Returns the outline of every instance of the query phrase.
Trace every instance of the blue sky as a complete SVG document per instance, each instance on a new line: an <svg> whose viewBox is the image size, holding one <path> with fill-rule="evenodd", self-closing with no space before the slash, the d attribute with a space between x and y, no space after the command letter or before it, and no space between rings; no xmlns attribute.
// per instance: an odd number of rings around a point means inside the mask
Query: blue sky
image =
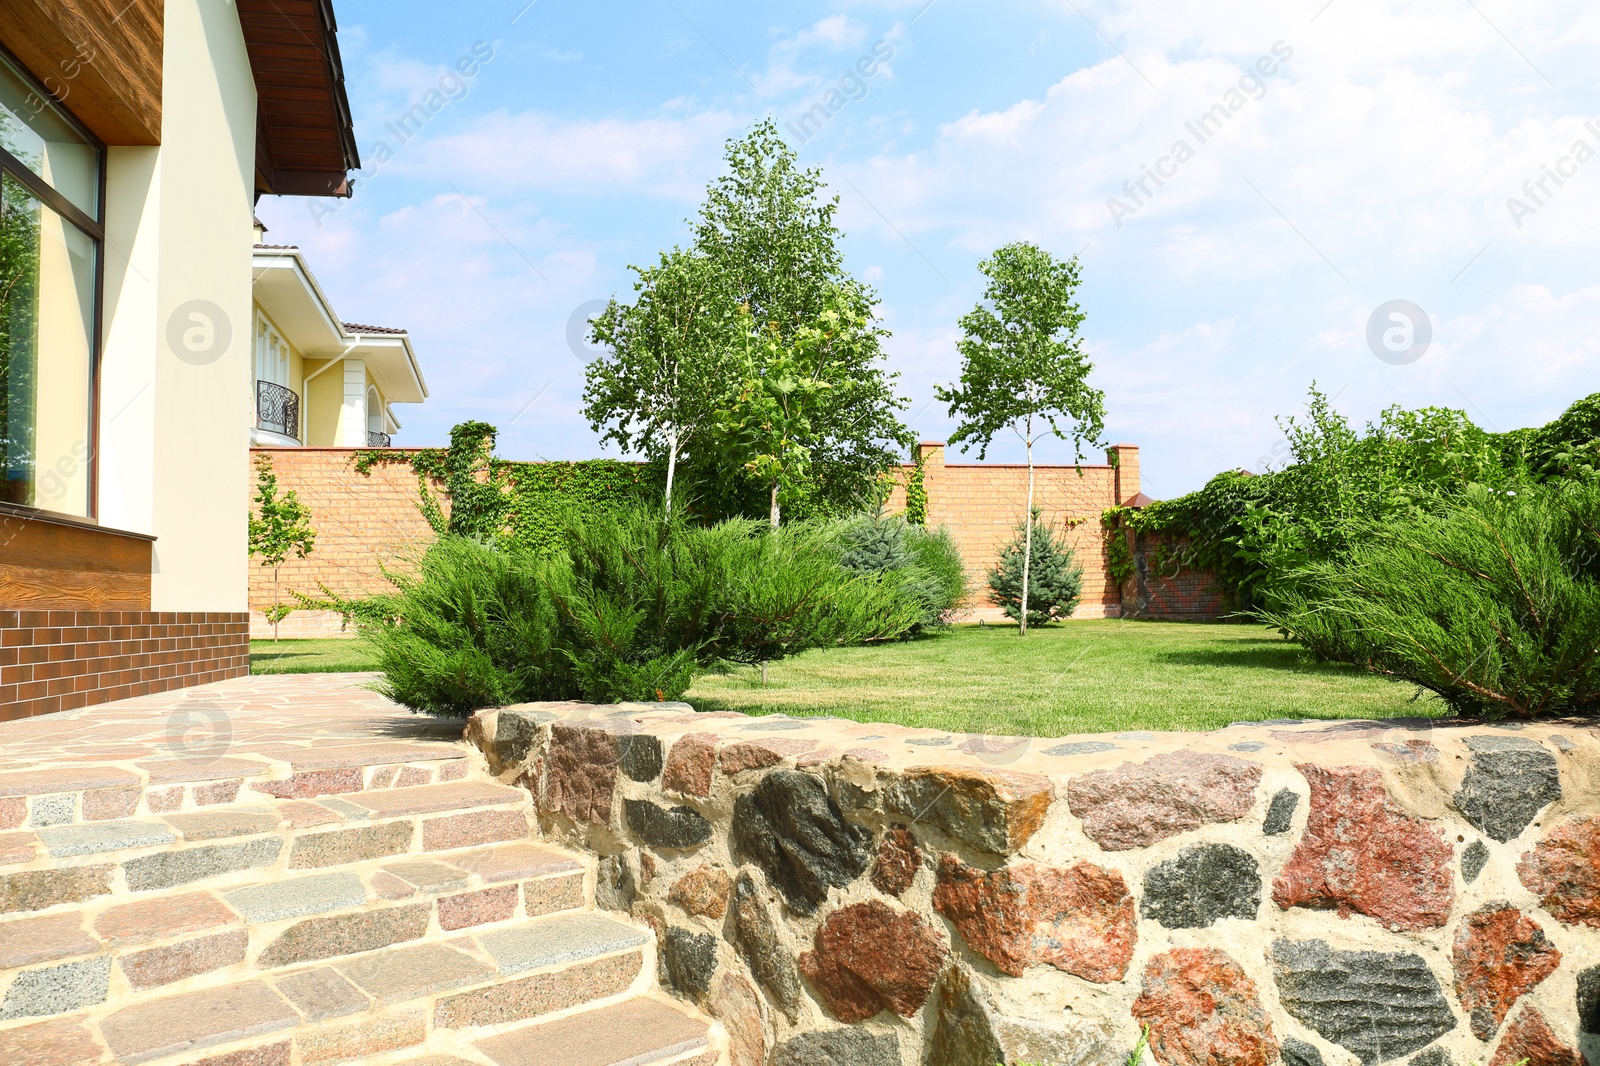
<svg viewBox="0 0 1600 1066"><path fill-rule="evenodd" d="M723 143L766 115L797 124L816 104L838 108L793 143L839 193L849 268L876 286L916 432L940 440L952 426L931 390L958 375L956 322L982 292L976 261L1004 242L1026 238L1083 261L1085 334L1108 405L1110 438L1142 445L1145 490L1164 499L1197 487L1218 470L1282 463L1285 449L1273 416L1296 411L1315 380L1358 422L1393 404L1454 406L1498 430L1544 422L1600 385L1600 289L1595 251L1600 229L1600 9L1574 0L1527 5L1505 0L1028 0L984 6L940 0L743 4L704 0L482 2L466 5L337 0L340 40L365 168L349 203L266 197L257 208L274 242L299 244L345 318L411 329L433 394L422 407L399 406L402 445L440 444L453 423L474 416L502 426L501 453L512 458L587 458L602 453L579 413L585 352L573 353L568 324L589 305L629 286L628 266L682 241L706 183L719 172ZM1366 339L1374 310L1407 299L1427 311L1433 340L1420 359L1400 366L1377 358ZM390 127L441 87L446 102L402 143ZM448 72L476 48L493 55L459 83ZM1001 441L990 460L1019 459L1021 445ZM1070 445L1048 444L1043 460L1070 459ZM873 75L840 84L853 67Z"/></svg>

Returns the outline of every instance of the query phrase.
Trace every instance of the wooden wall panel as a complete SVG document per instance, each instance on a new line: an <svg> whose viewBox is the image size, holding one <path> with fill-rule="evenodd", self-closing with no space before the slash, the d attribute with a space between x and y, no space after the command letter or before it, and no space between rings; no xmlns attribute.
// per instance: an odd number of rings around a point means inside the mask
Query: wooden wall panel
<svg viewBox="0 0 1600 1066"><path fill-rule="evenodd" d="M0 610L151 610L152 539L141 536L31 516L0 514Z"/></svg>
<svg viewBox="0 0 1600 1066"><path fill-rule="evenodd" d="M161 118L164 0L0 0L0 42L84 124L108 145L155 145L160 142Z"/></svg>

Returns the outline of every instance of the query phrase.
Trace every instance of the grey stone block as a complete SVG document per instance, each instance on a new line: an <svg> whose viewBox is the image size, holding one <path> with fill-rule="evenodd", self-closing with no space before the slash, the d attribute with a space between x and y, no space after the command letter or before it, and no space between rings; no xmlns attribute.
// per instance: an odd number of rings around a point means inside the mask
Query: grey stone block
<svg viewBox="0 0 1600 1066"><path fill-rule="evenodd" d="M1576 997L1580 1032L1592 1035L1600 1035L1600 965L1582 971L1577 977L1577 993Z"/></svg>
<svg viewBox="0 0 1600 1066"><path fill-rule="evenodd" d="M1261 904L1262 882L1257 861L1247 852L1234 846L1222 844L1205 844L1188 847L1174 859L1154 866L1145 875L1141 917L1155 920L1167 928L1205 928L1224 918L1255 920Z"/></svg>
<svg viewBox="0 0 1600 1066"><path fill-rule="evenodd" d="M774 717L753 722L742 727L745 731L753 731L764 732L802 730L810 728L810 722Z"/></svg>
<svg viewBox="0 0 1600 1066"><path fill-rule="evenodd" d="M742 872L734 887L733 900L733 914L736 939L755 977L769 992L793 1025L801 1016L802 993L800 979L791 953L786 950L780 939L776 923L749 870Z"/></svg>
<svg viewBox="0 0 1600 1066"><path fill-rule="evenodd" d="M774 1051L773 1066L895 1066L902 1066L898 1038L893 1034L877 1034L858 1027L804 1033L778 1045Z"/></svg>
<svg viewBox="0 0 1600 1066"><path fill-rule="evenodd" d="M243 843L207 846L141 857L124 863L123 867L128 888L134 892L173 887L228 872L272 865L278 858L283 846L282 839L263 839Z"/></svg>
<svg viewBox="0 0 1600 1066"><path fill-rule="evenodd" d="M713 832L712 824L690 806L678 806L669 809L647 800L624 800L624 815L628 826L641 842L651 847L677 849L694 847L711 839Z"/></svg>
<svg viewBox="0 0 1600 1066"><path fill-rule="evenodd" d="M1461 857L1461 868L1463 879L1466 883L1472 883L1480 876L1491 856L1489 849L1482 840L1475 840L1463 850Z"/></svg>
<svg viewBox="0 0 1600 1066"><path fill-rule="evenodd" d="M1454 797L1458 810L1483 834L1504 844L1528 827L1544 808L1562 798L1562 775L1552 754L1536 741L1520 736L1479 735L1466 737L1467 751L1472 752L1472 764Z"/></svg>
<svg viewBox="0 0 1600 1066"><path fill-rule="evenodd" d="M662 944L662 965L667 981L673 988L696 1001L702 1000L709 991L717 966L717 937L709 933L697 935L681 928L671 927L666 931Z"/></svg>
<svg viewBox="0 0 1600 1066"><path fill-rule="evenodd" d="M506 708L501 710L496 717L496 731L494 743L494 757L501 766L513 766L521 763L537 740L540 724L555 720L556 716L550 712L531 709Z"/></svg>
<svg viewBox="0 0 1600 1066"><path fill-rule="evenodd" d="M1433 1046L1414 1056L1410 1061L1409 1066L1455 1066L1454 1061L1447 1051L1443 1047Z"/></svg>
<svg viewBox="0 0 1600 1066"><path fill-rule="evenodd" d="M178 838L166 825L136 821L111 821L42 829L37 833L52 857L62 857L169 844Z"/></svg>
<svg viewBox="0 0 1600 1066"><path fill-rule="evenodd" d="M442 862L427 860L397 862L383 868L386 872L427 893L438 893L465 887L470 880L465 871Z"/></svg>
<svg viewBox="0 0 1600 1066"><path fill-rule="evenodd" d="M109 955L59 965L20 972L12 982L0 1007L0 1020L62 1014L104 1002L107 997L110 965Z"/></svg>
<svg viewBox="0 0 1600 1066"><path fill-rule="evenodd" d="M30 802L29 817L29 826L33 828L63 825L73 822L75 818L75 796L71 794L34 797Z"/></svg>
<svg viewBox="0 0 1600 1066"><path fill-rule="evenodd" d="M1263 834L1268 835L1281 835L1288 832L1292 825L1292 820L1300 799L1297 793L1289 789L1283 789L1274 795L1263 823Z"/></svg>
<svg viewBox="0 0 1600 1066"><path fill-rule="evenodd" d="M366 891L359 877L351 872L310 876L249 887L224 893L224 900L248 921L261 923L358 907L367 902Z"/></svg>
<svg viewBox="0 0 1600 1066"><path fill-rule="evenodd" d="M1117 745L1101 741L1085 741L1064 743L1043 750L1043 754L1049 756L1070 756L1095 754L1119 749Z"/></svg>
<svg viewBox="0 0 1600 1066"><path fill-rule="evenodd" d="M1283 1008L1298 1021L1355 1054L1364 1066L1397 1059L1420 1050L1457 1027L1457 1022L1427 962L1417 954L1335 950L1322 940L1294 941L1279 939L1271 946L1270 957Z"/></svg>
<svg viewBox="0 0 1600 1066"><path fill-rule="evenodd" d="M1292 1036L1286 1036L1281 1045L1281 1060L1285 1066L1325 1066L1325 1061L1319 1049L1311 1044Z"/></svg>
<svg viewBox="0 0 1600 1066"><path fill-rule="evenodd" d="M644 945L650 939L644 932L602 915L578 913L548 917L523 926L484 933L478 939L493 958L501 974L508 975L560 964L574 962Z"/></svg>
<svg viewBox="0 0 1600 1066"><path fill-rule="evenodd" d="M925 738L913 738L905 741L906 744L916 746L942 746L951 744L954 738L949 736Z"/></svg>
<svg viewBox="0 0 1600 1066"><path fill-rule="evenodd" d="M663 747L658 737L650 734L626 734L618 736L619 758L619 767L628 778L634 781L644 783L652 782L661 774L664 763Z"/></svg>
<svg viewBox="0 0 1600 1066"><path fill-rule="evenodd" d="M1492 839L1504 843L1521 833L1544 807L1562 797L1559 771L1555 756L1530 738L1477 735L1464 738L1473 762L1453 800L1469 822Z"/></svg>
<svg viewBox="0 0 1600 1066"><path fill-rule="evenodd" d="M804 917L815 913L831 887L844 887L860 877L871 862L871 832L848 822L818 777L796 771L780 770L768 774L753 791L740 796L735 802L731 839L736 857L755 862L784 897L790 908Z"/></svg>
<svg viewBox="0 0 1600 1066"><path fill-rule="evenodd" d="M1245 741L1233 743L1228 746L1230 750L1241 752L1252 753L1261 751L1265 749L1266 745L1260 742L1254 741Z"/></svg>

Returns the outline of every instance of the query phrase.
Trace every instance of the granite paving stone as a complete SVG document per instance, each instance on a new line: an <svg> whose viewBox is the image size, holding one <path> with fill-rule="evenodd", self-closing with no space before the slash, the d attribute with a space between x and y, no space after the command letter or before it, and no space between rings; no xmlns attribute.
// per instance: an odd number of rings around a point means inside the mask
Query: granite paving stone
<svg viewBox="0 0 1600 1066"><path fill-rule="evenodd" d="M462 869L439 861L418 859L413 861L399 862L385 866L383 870L424 892L436 894L466 887L471 879Z"/></svg>
<svg viewBox="0 0 1600 1066"><path fill-rule="evenodd" d="M0 1020L63 1014L104 1002L108 993L110 960L107 955L42 968L22 971L12 980L0 1005Z"/></svg>
<svg viewBox="0 0 1600 1066"><path fill-rule="evenodd" d="M365 1010L372 1004L369 998L330 966L293 974L274 982L277 991L291 1002L308 1021L321 1021Z"/></svg>
<svg viewBox="0 0 1600 1066"><path fill-rule="evenodd" d="M358 1023L296 1035L301 1062L307 1066L327 1062L368 1061L369 1057L420 1045L427 1039L427 1016L425 1010L411 1009L381 1017L361 1019Z"/></svg>
<svg viewBox="0 0 1600 1066"><path fill-rule="evenodd" d="M22 865L33 861L37 853L38 838L33 832L24 832L0 833L0 866L9 865Z"/></svg>
<svg viewBox="0 0 1600 1066"><path fill-rule="evenodd" d="M168 815L164 820L187 841L194 841L261 834L276 831L283 824L279 813L273 808L236 808L230 810L206 811Z"/></svg>
<svg viewBox="0 0 1600 1066"><path fill-rule="evenodd" d="M58 904L80 902L110 893L113 864L23 871L0 875L0 914L42 910Z"/></svg>
<svg viewBox="0 0 1600 1066"><path fill-rule="evenodd" d="M248 932L243 929L234 929L173 945L148 949L120 959L117 965L134 989L146 989L172 983L242 962L248 947Z"/></svg>
<svg viewBox="0 0 1600 1066"><path fill-rule="evenodd" d="M321 832L296 837L292 846L289 866L293 869L320 868L405 853L411 846L416 829L410 820L398 820L359 828Z"/></svg>
<svg viewBox="0 0 1600 1066"><path fill-rule="evenodd" d="M580 870L582 866L569 857L549 849L530 844L512 844L449 856L450 863L478 876L486 883L491 883Z"/></svg>
<svg viewBox="0 0 1600 1066"><path fill-rule="evenodd" d="M499 842L508 842L527 838L529 834L527 815L521 810L506 811L492 810L471 812L424 820L422 824L423 847L425 851L450 850Z"/></svg>
<svg viewBox="0 0 1600 1066"><path fill-rule="evenodd" d="M375 818L392 817L474 807L514 803L525 804L530 800L525 790L472 781L460 781L403 789L394 789L335 797L324 801L326 805L342 811L352 811L354 816L364 815Z"/></svg>
<svg viewBox="0 0 1600 1066"><path fill-rule="evenodd" d="M637 951L577 965L551 973L544 973L445 996L436 1004L434 1018L435 1029L453 1029L503 1024L538 1016L622 993L632 985L643 969L643 955Z"/></svg>
<svg viewBox="0 0 1600 1066"><path fill-rule="evenodd" d="M276 861L282 849L283 840L269 838L233 844L213 845L154 854L123 863L125 879L130 890L139 891L170 888L229 872L268 866Z"/></svg>
<svg viewBox="0 0 1600 1066"><path fill-rule="evenodd" d="M501 974L508 975L580 960L644 945L650 938L642 931L603 915L582 913L554 915L524 926L487 932L479 936L478 940L494 959Z"/></svg>
<svg viewBox="0 0 1600 1066"><path fill-rule="evenodd" d="M160 998L128 1006L99 1022L100 1033L122 1062L139 1063L297 1026L301 1018L290 1005L262 980Z"/></svg>
<svg viewBox="0 0 1600 1066"><path fill-rule="evenodd" d="M35 828L66 825L74 822L76 811L76 802L74 794L35 797L30 801L29 826Z"/></svg>
<svg viewBox="0 0 1600 1066"><path fill-rule="evenodd" d="M529 880L523 884L524 910L531 917L580 908L585 905L585 880L582 873Z"/></svg>
<svg viewBox="0 0 1600 1066"><path fill-rule="evenodd" d="M114 946L122 946L225 926L239 921L238 917L216 897L204 892L192 892L115 906L101 914L94 922L95 932Z"/></svg>
<svg viewBox="0 0 1600 1066"><path fill-rule="evenodd" d="M553 1022L545 1023L478 1041L474 1046L498 1066L547 1066L558 1061L563 1066L612 1066L617 1063L644 1063L664 1061L708 1046L706 1025L673 1006L655 999L635 999Z"/></svg>
<svg viewBox="0 0 1600 1066"><path fill-rule="evenodd" d="M0 797L40 795L50 793L62 793L123 786L137 786L142 784L140 777L128 771L112 767L89 764L83 765L0 773Z"/></svg>
<svg viewBox="0 0 1600 1066"><path fill-rule="evenodd" d="M261 955L259 964L265 968L321 960L373 950L401 942L419 939L426 934L431 916L431 904L425 902L351 914L309 918L296 924L279 936Z"/></svg>
<svg viewBox="0 0 1600 1066"><path fill-rule="evenodd" d="M184 757L145 761L135 764L148 775L150 786L213 781L232 778L244 778L265 774L270 768L265 762L242 758L199 755L192 757Z"/></svg>
<svg viewBox="0 0 1600 1066"><path fill-rule="evenodd" d="M454 930L508 920L515 915L518 897L518 886L513 883L492 888L445 897L438 900L438 921L442 929Z"/></svg>
<svg viewBox="0 0 1600 1066"><path fill-rule="evenodd" d="M349 872L298 877L244 888L224 893L225 902L250 922L263 923L287 918L300 917L356 907L367 902L366 890L359 876Z"/></svg>
<svg viewBox="0 0 1600 1066"><path fill-rule="evenodd" d="M494 969L463 952L442 944L423 944L378 952L358 960L340 964L336 967L342 975L380 1004L392 1004L471 984L495 975Z"/></svg>
<svg viewBox="0 0 1600 1066"><path fill-rule="evenodd" d="M177 839L171 829L161 823L132 821L113 821L78 825L52 827L39 830L38 835L52 857L58 858L170 844Z"/></svg>
<svg viewBox="0 0 1600 1066"><path fill-rule="evenodd" d="M105 1053L89 1029L78 1020L56 1019L50 1021L0 1031L0 1061L35 1066L91 1066L103 1062Z"/></svg>
<svg viewBox="0 0 1600 1066"><path fill-rule="evenodd" d="M9 969L98 951L101 943L83 929L83 915L73 913L15 920L0 924L0 969Z"/></svg>

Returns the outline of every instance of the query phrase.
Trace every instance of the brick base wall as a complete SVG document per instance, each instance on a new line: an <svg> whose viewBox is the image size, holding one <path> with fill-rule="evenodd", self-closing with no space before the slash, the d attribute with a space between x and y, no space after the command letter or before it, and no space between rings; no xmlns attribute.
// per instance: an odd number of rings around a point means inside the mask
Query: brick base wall
<svg viewBox="0 0 1600 1066"><path fill-rule="evenodd" d="M0 611L0 720L18 719L242 676L249 674L248 617L242 613L188 613L133 611Z"/></svg>
<svg viewBox="0 0 1600 1066"><path fill-rule="evenodd" d="M1174 538L1142 533L1136 537L1134 549L1135 576L1124 589L1122 599L1125 616L1144 619L1182 621L1211 621L1225 615L1230 609L1226 595L1213 573L1193 568L1187 538Z"/></svg>

